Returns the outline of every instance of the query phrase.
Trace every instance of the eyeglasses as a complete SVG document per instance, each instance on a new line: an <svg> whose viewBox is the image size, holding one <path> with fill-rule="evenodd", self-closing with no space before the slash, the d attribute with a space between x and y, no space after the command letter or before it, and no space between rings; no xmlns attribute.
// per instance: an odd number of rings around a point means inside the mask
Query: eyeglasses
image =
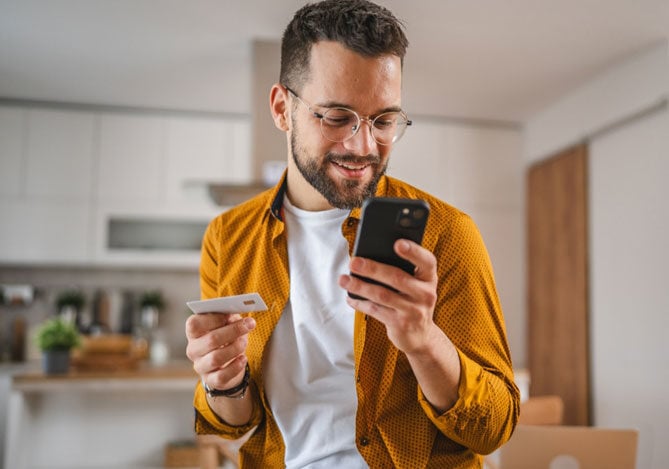
<svg viewBox="0 0 669 469"><path fill-rule="evenodd" d="M368 123L372 137L379 145L390 145L398 141L403 135L406 129L412 122L403 111L391 111L382 113L373 118L360 116L353 110L342 107L334 107L328 108L322 113L314 111L312 107L302 99L290 88L285 87L287 91L305 105L313 116L319 119L322 136L331 142L343 142L355 136L359 130L363 121Z"/></svg>

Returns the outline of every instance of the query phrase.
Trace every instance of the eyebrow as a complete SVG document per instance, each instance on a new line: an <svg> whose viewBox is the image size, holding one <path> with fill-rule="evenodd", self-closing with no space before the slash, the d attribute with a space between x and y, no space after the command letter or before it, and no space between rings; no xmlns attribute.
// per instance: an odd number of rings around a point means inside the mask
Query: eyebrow
<svg viewBox="0 0 669 469"><path fill-rule="evenodd" d="M313 106L323 108L344 108L352 110L360 114L354 107L348 104L335 101L328 101L324 103L314 103ZM373 114L370 114L370 116L374 116L382 114L388 112L403 112L402 108L398 106L390 106L380 110Z"/></svg>

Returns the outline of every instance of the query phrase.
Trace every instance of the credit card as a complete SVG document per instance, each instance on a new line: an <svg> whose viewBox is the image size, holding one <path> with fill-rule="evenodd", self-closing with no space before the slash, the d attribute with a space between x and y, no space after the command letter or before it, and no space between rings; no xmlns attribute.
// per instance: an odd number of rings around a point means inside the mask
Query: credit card
<svg viewBox="0 0 669 469"><path fill-rule="evenodd" d="M195 313L225 313L232 314L263 311L268 309L264 301L258 293L249 293L247 294L238 295L202 300L197 300L189 301L185 304Z"/></svg>

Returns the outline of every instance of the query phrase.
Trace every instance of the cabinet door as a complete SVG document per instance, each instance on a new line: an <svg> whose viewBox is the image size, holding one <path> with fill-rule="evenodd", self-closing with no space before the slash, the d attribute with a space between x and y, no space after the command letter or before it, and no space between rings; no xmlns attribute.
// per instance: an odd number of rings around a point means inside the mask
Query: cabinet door
<svg viewBox="0 0 669 469"><path fill-rule="evenodd" d="M206 182L226 180L226 173L230 173L230 169L226 163L226 156L228 144L231 137L231 129L223 120L212 118L183 118L175 117L169 119L167 129L166 162L165 168L166 174L166 192L169 200L184 201L207 202L206 187Z"/></svg>
<svg viewBox="0 0 669 469"><path fill-rule="evenodd" d="M91 254L89 234L91 226L88 202L82 201L47 199L40 199L0 200L0 263L18 263L47 264L51 263L68 264L78 264L88 262Z"/></svg>
<svg viewBox="0 0 669 469"><path fill-rule="evenodd" d="M18 196L21 192L23 180L23 163L22 165L25 131L25 111L19 108L5 107L0 107L0 196Z"/></svg>
<svg viewBox="0 0 669 469"><path fill-rule="evenodd" d="M169 118L167 129L166 160L165 168L166 174L166 190L168 199L176 201L189 201L210 202L206 187L207 183L249 183L251 178L250 139L250 125L248 120L221 118L175 118Z"/></svg>
<svg viewBox="0 0 669 469"><path fill-rule="evenodd" d="M87 112L63 110L32 109L28 111L29 126L26 153L26 195L31 196L88 198L91 194L91 176L92 170L95 115Z"/></svg>
<svg viewBox="0 0 669 469"><path fill-rule="evenodd" d="M107 113L100 116L100 140L97 195L102 200L120 200L136 202L157 202L164 197L164 189L161 183L163 172L164 117Z"/></svg>
<svg viewBox="0 0 669 469"><path fill-rule="evenodd" d="M0 203L0 262L25 263L82 263L89 259L89 235L91 224L90 210L91 180L95 118L93 113L77 111L44 109L14 109L4 108L0 116L2 162L1 183L3 196Z"/></svg>

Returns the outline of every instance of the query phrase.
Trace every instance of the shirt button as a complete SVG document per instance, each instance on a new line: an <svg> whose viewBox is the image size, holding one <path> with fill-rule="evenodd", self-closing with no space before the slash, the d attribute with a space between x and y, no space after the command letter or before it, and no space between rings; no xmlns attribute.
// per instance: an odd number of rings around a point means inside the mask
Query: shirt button
<svg viewBox="0 0 669 469"><path fill-rule="evenodd" d="M365 446L369 445L369 440L365 437L361 437L360 440L360 445L364 447Z"/></svg>
<svg viewBox="0 0 669 469"><path fill-rule="evenodd" d="M360 380L360 375L357 375L356 380L357 383L360 383L361 379Z"/></svg>
<svg viewBox="0 0 669 469"><path fill-rule="evenodd" d="M347 226L350 227L354 226L355 222L355 219L351 217L347 219Z"/></svg>

